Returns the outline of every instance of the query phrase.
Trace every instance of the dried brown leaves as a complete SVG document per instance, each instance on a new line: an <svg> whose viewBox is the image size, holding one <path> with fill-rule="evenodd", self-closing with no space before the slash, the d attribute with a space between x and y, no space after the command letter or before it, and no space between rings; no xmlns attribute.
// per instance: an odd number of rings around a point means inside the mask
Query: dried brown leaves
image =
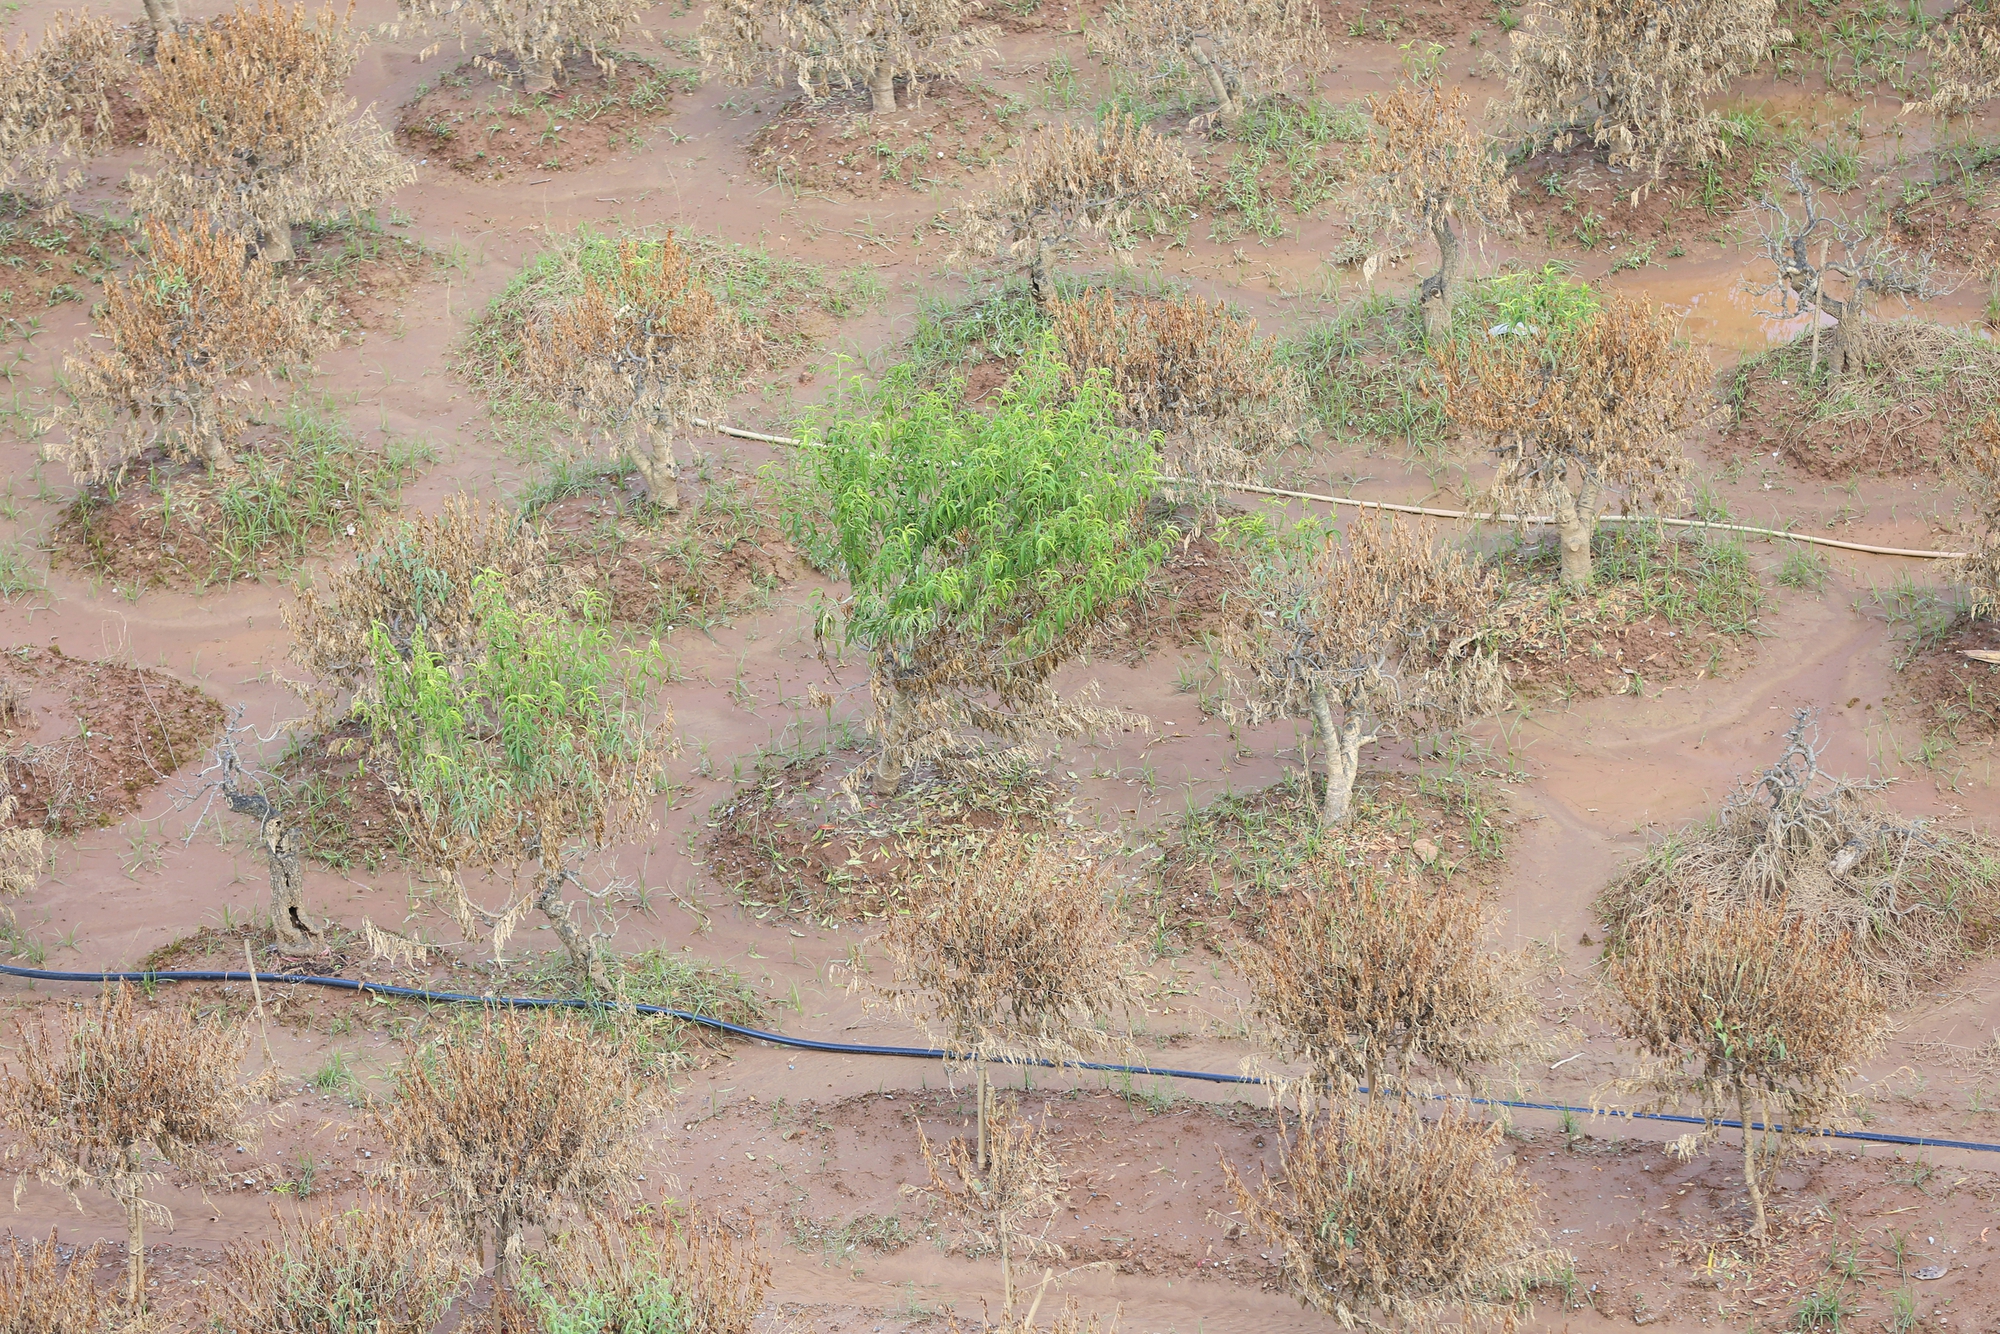
<svg viewBox="0 0 2000 1334"><path fill-rule="evenodd" d="M102 1242L76 1251L66 1264L60 1256L56 1234L52 1231L47 1241L30 1240L26 1247L10 1236L0 1257L0 1334L112 1334L124 1323L113 1299L95 1284L95 1271L101 1262Z"/></svg>
<svg viewBox="0 0 2000 1334"><path fill-rule="evenodd" d="M743 85L767 79L794 83L811 98L823 97L830 86L868 88L874 113L898 110L895 82L899 76L908 82L907 103L920 99L924 79L956 78L988 48L986 33L965 26L982 9L978 0L823 0L805 5L783 0L728 0L706 12L699 36L704 60L720 65L726 81Z"/></svg>
<svg viewBox="0 0 2000 1334"><path fill-rule="evenodd" d="M479 1269L465 1253L461 1242L436 1216L416 1214L396 1205L376 1204L323 1214L314 1220L279 1221L273 1236L225 1247L222 1283L210 1286L205 1316L217 1334L325 1334L331 1312L374 1334L427 1334L476 1279Z"/></svg>
<svg viewBox="0 0 2000 1334"><path fill-rule="evenodd" d="M1045 1132L1003 1105L993 1113L988 1129L988 1166L980 1172L975 1150L965 1139L953 1138L940 1153L918 1125L920 1146L933 1191L949 1212L965 1221L973 1231L975 1242L999 1251L1003 1285L1002 1321L1013 1319L1017 1285L1012 1271L1017 1260L1066 1257L1062 1246L1046 1237L1047 1222L1052 1219L1069 1189L1061 1165ZM1030 1232L1029 1225L1043 1219L1043 1227Z"/></svg>
<svg viewBox="0 0 2000 1334"><path fill-rule="evenodd" d="M475 65L502 82L521 75L526 93L543 93L560 82L567 59L581 54L609 73L614 66L606 50L635 30L638 16L650 7L644 0L398 0L399 17L421 30L441 21L458 31L461 47L473 32L484 33L489 50L475 58Z"/></svg>
<svg viewBox="0 0 2000 1334"><path fill-rule="evenodd" d="M12 793L0 798L0 897L14 897L30 891L39 880L47 858L45 830L37 827L18 827L12 824L18 804L17 798Z"/></svg>
<svg viewBox="0 0 2000 1334"><path fill-rule="evenodd" d="M575 1297L588 1297L593 1313L602 1313L606 1329L637 1328L660 1317L659 1298L663 1289L679 1299L675 1329L690 1334L749 1334L770 1285L771 1267L768 1256L751 1240L739 1241L715 1221L685 1215L669 1222L641 1225L625 1220L594 1219L589 1226L562 1234L544 1274L536 1275L546 1293L559 1304Z"/></svg>
<svg viewBox="0 0 2000 1334"><path fill-rule="evenodd" d="M1333 1103L1321 1113L1305 1113L1276 1173L1253 1193L1225 1159L1224 1172L1252 1229L1281 1248L1283 1274L1302 1304L1338 1317L1344 1325L1382 1326L1428 1332L1449 1326L1516 1323L1507 1291L1533 1276L1550 1258L1538 1225L1534 1191L1515 1167L1495 1156L1503 1134L1499 1124L1477 1121L1467 1110L1450 1105L1435 1122L1425 1122L1419 1100L1376 1098Z"/></svg>
<svg viewBox="0 0 2000 1334"><path fill-rule="evenodd" d="M0 42L0 190L24 180L43 203L53 205L63 192L81 183L81 161L108 151L114 131L110 90L131 72L126 35L107 19L57 12L32 48L24 35L12 51Z"/></svg>
<svg viewBox="0 0 2000 1334"><path fill-rule="evenodd" d="M184 230L148 218L144 254L129 276L106 279L104 302L93 321L112 345L108 351L66 357L64 372L71 401L44 418L42 425L65 433L48 451L84 484L114 481L133 462L157 446L174 459L202 459L213 468L229 468L253 377L276 377L306 365L332 341L316 291L294 292L261 258L245 262L242 239L200 221Z"/></svg>
<svg viewBox="0 0 2000 1334"><path fill-rule="evenodd" d="M328 7L311 19L302 4L288 9L277 0L259 0L195 28L161 35L156 62L146 69L140 88L153 173L134 181L134 210L189 227L200 218L249 240L268 261L292 259L291 225L368 209L386 194L415 179L415 168L396 152L371 111L358 114L343 91L360 49L347 17Z"/></svg>
<svg viewBox="0 0 2000 1334"><path fill-rule="evenodd" d="M2000 95L2000 10L1965 2L1944 21L1925 32L1919 44L1931 58L1932 95L1905 108L1944 117L1967 114L1986 101Z"/></svg>
<svg viewBox="0 0 2000 1334"><path fill-rule="evenodd" d="M1257 94L1311 89L1317 75L1332 65L1332 47L1325 34L1317 7L1308 0L1118 0L1089 31L1090 47L1111 65L1155 83L1186 80L1196 81L1217 106L1211 117L1228 122L1246 110Z"/></svg>

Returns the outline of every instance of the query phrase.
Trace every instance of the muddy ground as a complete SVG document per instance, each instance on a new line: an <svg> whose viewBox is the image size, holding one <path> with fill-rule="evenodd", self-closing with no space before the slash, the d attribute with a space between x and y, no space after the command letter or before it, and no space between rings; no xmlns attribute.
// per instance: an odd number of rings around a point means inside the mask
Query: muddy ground
<svg viewBox="0 0 2000 1334"><path fill-rule="evenodd" d="M425 164L379 214L397 244L322 248L353 329L308 388L364 447L424 446L399 505L432 511L454 493L509 501L544 483L570 437L500 416L463 375L455 351L470 322L553 236L669 224L868 279L873 294L762 374L733 419L779 433L854 359L871 370L892 364L926 300L959 299L994 275L952 263L934 222L1026 126L1089 113L1110 86L1065 7L1012 4L972 93L940 93L862 155L833 107L807 112L790 89L693 86L679 75L699 12L668 5L648 16L656 95L559 144L558 118L505 98L450 48L426 63L415 38L376 40L351 87ZM1820 707L1830 770L1891 777L1897 809L1990 833L2000 812L1987 688L1936 621L1949 577L1935 564L1837 551L1802 573L1793 549L1753 541L1747 562L1766 601L1723 651L1657 650L1664 622L1637 621L1609 667L1550 648L1523 673L1515 707L1472 728L1449 760L1390 745L1372 762L1406 784L1446 763L1479 782L1504 854L1481 867L1505 946L1537 949L1552 1057L1510 1086L1523 1100L1591 1104L1628 1059L1593 1008L1593 899L1614 867L1774 758L1794 707ZM280 611L297 581L354 549L342 533L268 568L164 584L51 559L78 488L42 451L38 428L62 356L85 338L98 276L120 257L94 230L36 244L24 229L0 329L3 582L0 670L27 692L4 743L47 742L95 708L124 730L92 750L106 796L53 840L50 867L14 909L13 961L82 970L234 954L267 893L252 826L205 803L198 776L222 720L239 709L266 764L295 776L346 771L323 756L288 754L299 709ZM1519 1110L1507 1143L1541 1191L1549 1238L1574 1258L1574 1283L1542 1289L1527 1319L1546 1328L1779 1329L1829 1291L1853 1328L1992 1330L2000 1318L2000 1155L1853 1144L1801 1156L1780 1181L1776 1241L1749 1244L1732 1140L1678 1163L1663 1151L1678 1127ZM828 586L762 530L701 589L666 606L642 567L663 539L628 530L606 560L636 624L659 624L676 673L663 690L684 741L655 833L590 869L635 883L615 944L737 970L785 1033L894 1045L921 1035L852 996L835 964L868 963L871 924L824 926L752 884L716 827L769 761L844 752L866 710L865 667L817 654L810 605ZM661 1091L645 1190L707 1205L759 1237L775 1258L769 1330L933 1330L998 1309L998 1272L925 1204L916 1133L959 1134L971 1103L934 1064L705 1043L685 1032ZM1278 1288L1269 1250L1241 1232L1219 1167L1275 1163L1276 1121L1255 1091L1198 1082L1038 1076L1015 1096L1056 1133L1073 1189L1053 1228L1065 1290L1138 1332L1330 1330ZM268 1134L224 1189L163 1186L177 1222L155 1236L154 1282L164 1311L210 1280L221 1246L264 1231L274 1209L337 1207L368 1186L381 1161L362 1109L414 1044L448 1018L278 986L270 1036L289 1090ZM1204 704L1209 655L1164 614L1155 645L1100 654L1068 678L1154 720L1152 730L1068 747L1048 769L1068 803L1056 817L1124 840L1136 879L1196 809L1276 784L1300 754L1289 723L1235 731ZM1683 308L1719 374L1799 330L1762 314L1741 211L1691 209L1688 182L1634 206L1616 202L1603 170L1567 157L1520 240L1481 239L1477 269L1549 262ZM1935 466L1837 470L1796 454L1796 432L1718 422L1689 445L1703 502L1744 521L1911 549L1960 543L1968 504ZM1904 1008L1889 1048L1858 1081L1872 1129L2000 1143L2000 960L1983 958ZM1336 202L1288 213L1271 235L1204 201L1188 226L1131 252L1142 273L1243 307L1270 333L1296 335L1366 294L1358 269L1328 262L1347 239ZM1740 80L1727 104L1812 133L1859 118L1870 163L1916 174L1932 128L1900 109L1881 67L1820 47L1788 76ZM1502 42L1497 6L1425 2L1329 8L1340 61L1319 92L1344 105L1391 86L1411 36L1435 38L1480 107L1501 91L1479 60ZM307 867L307 900L346 932L365 919L447 945L426 975L465 989L552 984L528 971L497 980L429 901L426 879L375 836ZM1239 978L1203 937L1160 931L1146 1058L1183 1068L1235 1073L1254 1055ZM1290 487L1449 506L1476 485L1481 466L1407 441L1321 439L1273 478ZM31 1184L1 1228L117 1247L124 1232L108 1200L67 1201ZM621 513L616 479L555 503L558 531L581 534ZM1990 318L1984 269L1921 314L1975 332ZM5 980L6 1033L86 989ZM781 457L781 447L717 437L695 441L722 478ZM82 202L120 217L134 149L95 165ZM462 130L490 113L493 140L549 136L532 154L465 145ZM383 819L391 803L376 791L315 819ZM1994 227L1990 195L1953 198L1960 228ZM27 0L0 35L36 33L55 6ZM1208 173L1224 175L1232 145L1189 136ZM1380 290L1407 294L1423 257L1377 275ZM140 715L155 687L179 691L171 719ZM365 949L312 963L369 975ZM392 19L385 0L363 0L358 25ZM250 997L226 986L205 994L240 1012ZM53 809L40 789L22 789L24 814ZM1959 129L1992 142L2000 114ZM552 949L541 927L514 948ZM2000 187L1989 161L1966 179Z"/></svg>

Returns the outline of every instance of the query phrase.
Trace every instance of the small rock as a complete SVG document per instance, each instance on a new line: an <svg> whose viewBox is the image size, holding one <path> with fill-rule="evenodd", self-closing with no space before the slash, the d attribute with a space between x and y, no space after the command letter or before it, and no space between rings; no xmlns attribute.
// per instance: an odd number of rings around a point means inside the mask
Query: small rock
<svg viewBox="0 0 2000 1334"><path fill-rule="evenodd" d="M1918 1269L1912 1273L1911 1277L1918 1280L1929 1281L1940 1279L1945 1276L1948 1271L1948 1266L1941 1264L1934 1264Z"/></svg>
<svg viewBox="0 0 2000 1334"><path fill-rule="evenodd" d="M1440 850L1436 844L1429 839L1421 838L1414 842L1413 850L1420 862L1427 866L1434 864L1440 855Z"/></svg>

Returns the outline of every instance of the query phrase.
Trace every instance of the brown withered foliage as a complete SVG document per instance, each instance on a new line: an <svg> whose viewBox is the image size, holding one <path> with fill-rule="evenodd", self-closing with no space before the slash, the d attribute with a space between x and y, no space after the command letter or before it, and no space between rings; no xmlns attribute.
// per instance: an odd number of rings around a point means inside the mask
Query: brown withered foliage
<svg viewBox="0 0 2000 1334"><path fill-rule="evenodd" d="M1311 90L1317 76L1332 65L1332 48L1325 33L1318 8L1307 0L1117 0L1090 29L1089 46L1109 64L1154 84L1192 79L1214 101L1214 110L1196 121L1232 124L1262 94Z"/></svg>
<svg viewBox="0 0 2000 1334"><path fill-rule="evenodd" d="M1561 581L1572 588L1587 588L1592 576L1590 543L1599 518L1615 493L1660 504L1680 497L1688 467L1679 439L1718 412L1710 363L1700 351L1680 341L1675 320L1642 298L1613 293L1586 325L1545 339L1518 335L1474 339L1463 361L1440 353L1436 358L1446 389L1446 411L1455 423L1492 441L1499 462L1490 497L1496 508L1515 506L1552 515L1561 539Z"/></svg>
<svg viewBox="0 0 2000 1334"><path fill-rule="evenodd" d="M25 1248L11 1236L0 1254L0 1334L113 1334L124 1325L114 1299L95 1285L95 1271L101 1262L102 1242L77 1250L66 1264L60 1256L56 1232L52 1231L46 1241L30 1240Z"/></svg>
<svg viewBox="0 0 2000 1334"><path fill-rule="evenodd" d="M110 90L130 73L126 36L107 19L60 12L51 17L38 42L31 45L25 34L11 51L0 42L0 191L22 183L45 204L54 206L62 194L82 182L81 162L109 150L114 130Z"/></svg>
<svg viewBox="0 0 2000 1334"><path fill-rule="evenodd" d="M1677 1107L1693 1101L1708 1124L1702 1132L1678 1140L1674 1150L1685 1159L1719 1134L1715 1120L1733 1115L1742 1122L1743 1173L1754 1216L1752 1236L1767 1235L1765 1186L1798 1131L1819 1127L1843 1114L1852 1099L1847 1087L1856 1063L1879 1048L1888 1028L1883 998L1845 936L1821 938L1806 921L1790 919L1783 905L1750 902L1718 914L1662 914L1638 920L1604 956L1601 974L1611 1000L1610 1018L1624 1036L1636 1042L1648 1062L1618 1086L1625 1091L1650 1093L1659 1107Z"/></svg>
<svg viewBox="0 0 2000 1334"><path fill-rule="evenodd" d="M441 1041L401 1069L396 1098L374 1111L373 1120L389 1144L393 1175L425 1188L425 1196L449 1215L484 1260L489 1253L502 1281L511 1284L519 1272L524 1231L597 1207L629 1186L640 1162L639 1134L650 1112L644 1094L633 1078L628 1053L600 1036L557 1020L525 1022L510 1010L488 1014L477 1031Z"/></svg>
<svg viewBox="0 0 2000 1334"><path fill-rule="evenodd" d="M1410 1091L1424 1069L1470 1083L1483 1068L1535 1050L1540 1044L1526 958L1489 952L1490 933L1476 895L1409 876L1378 874L1368 868L1330 866L1290 905L1275 914L1263 943L1245 946L1238 961L1255 997L1256 1012L1270 1025L1278 1055L1309 1062L1316 1084L1329 1096L1352 1093L1358 1084L1378 1094Z"/></svg>
<svg viewBox="0 0 2000 1334"><path fill-rule="evenodd" d="M958 76L990 48L986 34L967 25L983 8L977 0L816 0L804 4L781 0L725 0L705 13L699 40L704 61L719 66L726 81L745 85L766 80L795 84L811 98L822 98L831 87L868 89L873 113L898 110L897 78L906 80L905 107L920 102L924 81Z"/></svg>
<svg viewBox="0 0 2000 1334"><path fill-rule="evenodd" d="M1342 824L1349 816L1360 748L1419 720L1447 726L1498 708L1504 688L1496 658L1484 643L1495 602L1491 579L1479 564L1459 551L1440 549L1406 523L1387 518L1354 522L1343 545L1320 530L1302 529L1253 568L1248 598L1258 614L1229 629L1224 642L1248 676L1236 683L1252 720L1288 716L1312 718L1325 772L1322 824Z"/></svg>
<svg viewBox="0 0 2000 1334"><path fill-rule="evenodd" d="M1931 96L1906 106L1905 111L1919 111L1942 117L1965 115L2000 93L2000 10L1970 0L1957 6L1943 21L1924 32L1919 44L1931 59Z"/></svg>
<svg viewBox="0 0 2000 1334"><path fill-rule="evenodd" d="M1350 228L1393 252L1427 236L1438 246L1439 268L1419 284L1418 301L1429 339L1448 335L1453 304L1463 283L1464 253L1460 228L1471 225L1508 233L1519 229L1510 206L1512 187L1505 160L1467 119L1468 94L1434 79L1400 84L1392 93L1369 99L1371 115L1362 176L1348 200ZM1380 261L1380 252L1369 260L1369 273Z"/></svg>
<svg viewBox="0 0 2000 1334"><path fill-rule="evenodd" d="M64 374L70 400L43 419L42 427L63 432L48 452L84 484L116 481L130 464L157 447L174 459L200 459L216 470L234 466L233 450L257 377L279 377L307 365L333 341L316 291L293 291L262 258L245 262L242 240L200 221L183 230L149 217L142 256L128 276L106 279L104 301L92 321L111 347L65 357Z"/></svg>
<svg viewBox="0 0 2000 1334"><path fill-rule="evenodd" d="M1003 1287L1002 1322L1011 1322L1020 1293L1014 1270L1017 1260L1065 1259L1064 1249L1046 1236L1047 1227L1067 1194L1068 1185L1059 1160L1045 1132L1007 1108L997 1109L989 1126L985 1162L981 1164L963 1139L953 1138L940 1152L917 1125L919 1140L932 1191L948 1212L969 1224L976 1244L992 1247L999 1254ZM1037 1219L1043 1224L1039 1230L1029 1230Z"/></svg>
<svg viewBox="0 0 2000 1334"><path fill-rule="evenodd" d="M1968 615L1990 617L2000 613L2000 412L1984 419L1961 449L1958 471L1978 507L1980 525L1974 538L1971 553L1960 569L1959 580L1967 590Z"/></svg>
<svg viewBox="0 0 2000 1334"><path fill-rule="evenodd" d="M729 395L745 386L747 372L761 361L761 341L741 325L694 272L688 256L670 232L657 241L628 240L620 246L612 273L582 272L576 293L524 313L516 373L526 389L572 409L584 423L606 432L631 455L651 499L666 510L678 509L679 495L673 438L694 417L717 419Z"/></svg>
<svg viewBox="0 0 2000 1334"><path fill-rule="evenodd" d="M1253 1192L1225 1159L1223 1171L1252 1230L1278 1247L1286 1281L1301 1304L1337 1317L1343 1325L1431 1332L1453 1326L1514 1325L1514 1309L1505 1294L1546 1267L1552 1258L1538 1223L1535 1192L1510 1159L1500 1160L1501 1125L1477 1120L1463 1107L1450 1104L1434 1123L1425 1121L1418 1101L1378 1098L1338 1101L1300 1116L1296 1133L1284 1146L1278 1171Z"/></svg>
<svg viewBox="0 0 2000 1334"><path fill-rule="evenodd" d="M462 49L471 34L483 33L488 49L474 57L475 66L503 83L520 77L526 94L545 93L559 84L571 59L582 56L607 73L616 71L609 51L629 33L644 33L637 27L638 17L650 6L642 0L398 0L399 19L421 32L441 23L457 31ZM433 46L422 53L426 58L436 50Z"/></svg>
<svg viewBox="0 0 2000 1334"><path fill-rule="evenodd" d="M687 1215L664 1222L637 1223L627 1218L597 1218L556 1238L549 1255L528 1280L541 1300L560 1308L577 1299L588 1298L592 1314L604 1320L606 1329L642 1329L661 1319L660 1298L663 1290L677 1299L673 1329L690 1334L749 1334L770 1286L771 1263L753 1239L738 1240L716 1220Z"/></svg>
<svg viewBox="0 0 2000 1334"><path fill-rule="evenodd" d="M428 1334L472 1285L479 1270L445 1222L398 1205L377 1203L326 1213L314 1219L280 1220L270 1236L225 1246L221 1281L204 1287L203 1329L222 1334L328 1334L330 1314L374 1334Z"/></svg>
<svg viewBox="0 0 2000 1334"><path fill-rule="evenodd" d="M1542 0L1515 34L1506 81L1516 114L1537 128L1559 152L1580 139L1607 151L1610 166L1647 172L1655 180L1669 161L1701 163L1727 151L1711 104L1732 79L1752 72L1789 33L1776 25L1776 0Z"/></svg>
<svg viewBox="0 0 2000 1334"><path fill-rule="evenodd" d="M1825 362L1832 377L1863 370L1894 342L1871 337L1870 309L1877 297L1894 296L1904 302L1933 299L1949 292L1949 284L1927 252L1908 252L1874 231L1868 224L1832 216L1822 210L1817 191L1796 160L1789 166L1785 179L1802 212L1795 218L1779 197L1769 194L1754 207L1764 254L1775 270L1776 281L1754 289L1779 298L1777 318L1792 319L1811 311L1831 317L1836 323L1826 340ZM1828 287L1829 279L1847 295L1838 299ZM1809 369L1817 368L1818 332L1814 336L1815 353Z"/></svg>
<svg viewBox="0 0 2000 1334"><path fill-rule="evenodd" d="M12 793L0 798L0 897L15 897L32 890L39 879L47 859L46 832L39 827L17 826L12 823L18 806L18 799Z"/></svg>
<svg viewBox="0 0 2000 1334"><path fill-rule="evenodd" d="M262 258L278 263L293 259L292 225L367 210L385 195L415 179L415 168L397 153L371 111L357 112L344 90L360 51L349 17L328 6L311 18L302 3L288 8L278 0L258 0L185 32L168 31L139 83L152 173L134 180L133 209L183 227L208 224L249 240Z"/></svg>
<svg viewBox="0 0 2000 1334"><path fill-rule="evenodd" d="M0 1094L0 1120L16 1137L8 1155L22 1164L23 1180L30 1175L67 1193L74 1202L79 1188L97 1189L113 1197L125 1213L128 1233L127 1305L137 1308L144 1299L144 1242L146 1221L171 1222L169 1210L145 1197L146 1188L162 1178L152 1161L156 1157L199 1179L213 1179L224 1170L216 1146L248 1144L257 1129L242 1114L255 1089L239 1080L248 1038L244 1027L217 1019L202 1020L193 1006L139 1007L131 987L119 982L89 1005L51 1015L24 1028L18 1070L10 1062Z"/></svg>
<svg viewBox="0 0 2000 1334"><path fill-rule="evenodd" d="M1050 308L1068 383L1073 386L1094 371L1104 370L1119 396L1117 412L1121 424L1162 435L1161 468L1168 475L1198 481L1255 479L1260 459L1302 438L1306 418L1304 389L1279 357L1275 338L1258 338L1254 319L1233 317L1223 303L1198 298L1144 298L1121 302L1112 291L1100 289L1071 300L1057 298Z"/></svg>
<svg viewBox="0 0 2000 1334"><path fill-rule="evenodd" d="M1194 196L1196 177L1185 150L1115 110L1094 127L1043 126L1026 140L1005 183L963 205L964 216L953 255L1005 253L1024 261L1035 302L1045 308L1055 293L1048 269L1050 247L1123 228L1138 210L1163 210Z"/></svg>
<svg viewBox="0 0 2000 1334"><path fill-rule="evenodd" d="M1595 905L1613 946L1648 921L1727 915L1748 904L1774 909L1824 939L1842 939L1879 988L1892 997L1904 997L1957 966L1990 932L2000 908L2000 886L1990 869L1995 849L1983 839L1922 820L1901 819L1879 801L1885 782L1852 782L1826 774L1818 765L1822 749L1812 709L1796 710L1781 759L1727 794L1718 815L1665 836L1644 857L1615 876Z"/></svg>

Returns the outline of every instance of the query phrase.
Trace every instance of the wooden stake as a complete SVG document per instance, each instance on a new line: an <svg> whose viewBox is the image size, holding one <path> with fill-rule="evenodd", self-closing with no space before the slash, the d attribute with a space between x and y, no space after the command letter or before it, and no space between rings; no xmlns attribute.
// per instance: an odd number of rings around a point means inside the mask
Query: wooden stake
<svg viewBox="0 0 2000 1334"><path fill-rule="evenodd" d="M275 1059L268 1038L268 1031L261 1002L261 992L257 971L254 965L249 939L243 941L247 969L253 992L253 1000L262 1038L263 1051L266 1058L266 1070L275 1066Z"/></svg>
<svg viewBox="0 0 2000 1334"><path fill-rule="evenodd" d="M1815 274L1815 290L1814 321L1809 368L1809 378L1816 373L1821 333L1821 303L1824 293L1824 277L1830 242L1829 238L1822 242L1819 266Z"/></svg>

